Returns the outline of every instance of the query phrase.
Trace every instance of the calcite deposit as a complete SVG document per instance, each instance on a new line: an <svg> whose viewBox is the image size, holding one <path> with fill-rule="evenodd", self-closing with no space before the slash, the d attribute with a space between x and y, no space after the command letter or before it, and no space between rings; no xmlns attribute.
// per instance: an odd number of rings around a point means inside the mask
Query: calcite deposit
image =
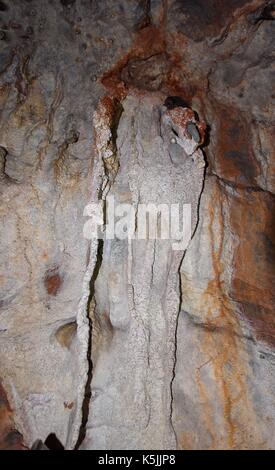
<svg viewBox="0 0 275 470"><path fill-rule="evenodd" d="M141 208L149 209L154 205L160 220L159 225L164 224L163 205L169 212L172 205L178 204L182 212L184 204L190 204L193 215L192 220L190 211L190 232L194 232L197 222L198 205L204 178L204 158L195 141L187 135L185 120L177 124L179 135L176 143L171 143L172 130L175 125L163 103L163 97L152 94L132 94L121 102L122 110L117 129L116 152L119 168L106 197L106 204L111 198L120 211L125 211L127 203L133 210L133 237L111 237L104 240L99 268L94 285L94 306L91 313L92 325L92 351L93 377L91 383L91 399L86 436L82 448L90 449L157 448L171 449L176 447L176 438L171 420L171 391L175 362L175 342L177 321L180 305L180 286L179 269L187 245L169 235L163 239L151 233L153 224L152 215L148 226L144 224L145 234L141 233ZM106 151L106 146L97 145L96 157L108 160L113 157ZM97 127L97 142L103 140L107 133L103 124ZM181 112L191 120L192 115L185 107ZM120 398L126 391L128 407ZM127 363L122 359L127 356ZM94 119L100 118L97 113Z"/></svg>
<svg viewBox="0 0 275 470"><path fill-rule="evenodd" d="M29 449L36 440L54 434L66 449L81 448L274 449L275 423L274 393L275 379L274 262L274 123L274 21L275 3L270 0L165 0L44 0L42 9L40 0L1 0L0 5L0 181L1 203L0 297L0 449ZM168 194L172 201L190 201L193 206L192 240L174 262L168 245L143 248L132 247L133 278L131 284L142 302L136 305L136 317L126 304L129 284L124 276L128 255L126 242L115 246L113 241L89 240L82 231L90 215L88 206L101 200L102 219L104 223L104 201L111 196L133 200L138 191L147 203L150 195L162 203ZM137 155L149 164L135 173L134 159ZM169 285L172 290L172 305L161 304ZM177 97L179 106L163 107L166 98ZM182 165L182 153L187 154L188 171ZM194 152L199 152L202 165L197 166ZM168 165L162 168L161 155ZM140 318L147 324L142 330Z"/></svg>

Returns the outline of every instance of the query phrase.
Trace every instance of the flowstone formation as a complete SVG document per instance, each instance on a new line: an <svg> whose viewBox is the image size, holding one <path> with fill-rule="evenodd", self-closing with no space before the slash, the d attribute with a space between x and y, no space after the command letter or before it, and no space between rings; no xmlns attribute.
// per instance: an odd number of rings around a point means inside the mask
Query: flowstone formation
<svg viewBox="0 0 275 470"><path fill-rule="evenodd" d="M102 371L101 382L107 382L127 370L130 356L128 333L112 326L109 309L104 316L94 311L95 291L103 272L100 261L109 244L83 238L83 210L90 201L101 202L103 218L106 195L111 196L119 170L117 123L124 117L119 102L134 89L144 94L163 92L158 104L161 113L173 121L173 130L167 139L174 166L182 156L176 113L184 119L191 108L208 124L208 134L203 145L207 165L199 209L199 221L180 267L180 288L181 308L178 316L171 420L175 431L178 449L275 449L275 380L274 251L275 166L274 149L275 105L274 43L275 39L275 0L185 0L116 0L44 0L42 9L40 0L0 0L0 194L1 198L0 295L0 449L30 448L38 438L44 442L52 432L66 449L74 448L85 432L90 383L86 376L93 374L94 416L101 396L94 385L106 356L111 364ZM116 397L115 417L121 402L128 417L133 410L131 378ZM185 129L197 144L201 136L200 124L188 119ZM87 432L98 441L101 429L104 442L107 425ZM92 327L92 364L87 362ZM117 104L110 98L101 99L106 95L119 98ZM89 322L87 307L90 303L91 318Z"/></svg>
<svg viewBox="0 0 275 470"><path fill-rule="evenodd" d="M145 238L104 239L98 261L98 270L93 288L94 297L91 303L93 377L91 383L91 399L85 439L82 445L83 449L167 449L176 448L176 438L171 421L172 407L171 386L174 372L176 327L180 304L179 270L186 246L178 245L179 239L161 239L146 233ZM165 97L158 93L138 94L132 93L124 99L116 132L108 130L108 101L101 103L95 115L96 151L95 169L103 163L106 175L102 179L102 187L98 189L99 200L104 204L114 203L122 212L129 203L134 211L134 233L139 233L141 220L139 216L142 205L154 204L157 208L162 204L170 208L172 204L191 204L192 224L190 228L193 234L197 223L198 206L204 178L204 160L202 152L198 147L204 138L204 124L196 122L193 111L184 107L169 108L163 105Z"/></svg>

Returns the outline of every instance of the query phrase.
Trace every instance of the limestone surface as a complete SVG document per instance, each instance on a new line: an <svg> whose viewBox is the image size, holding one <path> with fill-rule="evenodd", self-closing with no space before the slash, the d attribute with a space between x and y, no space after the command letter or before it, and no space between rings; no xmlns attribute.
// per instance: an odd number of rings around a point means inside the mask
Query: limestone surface
<svg viewBox="0 0 275 470"><path fill-rule="evenodd" d="M274 130L275 126L274 101L274 1L257 0L168 0L12 0L0 0L0 191L1 195L0 288L0 448L30 448L35 441L54 433L66 449L82 446L164 447L169 444L180 449L273 449L275 432L274 397L275 330L274 311ZM198 207L196 231L181 264L180 286L162 267L172 248L148 241L148 258L143 248L131 246L134 260L132 284L138 293L144 292L144 303L136 305L137 319L131 323L127 306L116 307L126 296L124 272L128 245L86 240L82 228L90 217L85 208L101 199L103 212L106 197L131 198L139 194L147 201L152 197L160 203L168 194L173 202L195 195L193 205L197 205L199 189L193 181L186 185L182 162L183 152L192 174L192 157L200 143L206 164L203 188ZM156 292L165 294L170 278L173 299L171 311L158 303ZM147 158L148 167L135 171L134 156L156 155L154 162ZM139 327L139 357L135 348L134 326L145 315L146 328ZM151 398L153 412L149 432L144 431ZM104 282L113 270L116 274L108 290ZM179 261L170 259L167 265L176 272ZM176 332L174 323L177 304L179 311ZM97 160L99 144L105 157ZM172 107L175 95L180 109ZM151 278L152 253L156 254ZM191 145L182 147L182 137ZM127 430L119 436L118 426ZM184 119L184 129L177 126Z"/></svg>
<svg viewBox="0 0 275 470"><path fill-rule="evenodd" d="M176 143L171 144L170 137L174 124L167 120L167 111L163 104L163 97L152 93L138 95L132 94L122 101L122 111L117 130L116 147L116 157L119 163L119 169L106 198L106 205L111 198L121 212L116 215L123 215L127 203L133 209L134 239L129 236L130 228L124 237L115 234L115 239L104 239L99 268L94 287L94 305L92 313L92 352L93 374L91 385L91 400L86 435L82 448L87 449L171 449L176 448L176 438L171 419L172 407L171 389L175 363L175 342L177 321L180 307L180 281L179 268L187 246L178 247L176 238L172 238L169 232L165 239L149 231L160 229L165 220L161 211L163 205L170 213L172 205L178 204L181 212L185 203L191 205L190 220L190 236L196 227L199 198L202 190L204 174L204 158L200 149L194 150L190 156L188 152L192 138L186 135L186 122L180 123L181 135ZM157 217L149 220L144 234L140 235L140 212L142 205L155 206ZM97 148L98 157L106 158L106 146ZM101 142L107 133L101 128L96 140Z"/></svg>

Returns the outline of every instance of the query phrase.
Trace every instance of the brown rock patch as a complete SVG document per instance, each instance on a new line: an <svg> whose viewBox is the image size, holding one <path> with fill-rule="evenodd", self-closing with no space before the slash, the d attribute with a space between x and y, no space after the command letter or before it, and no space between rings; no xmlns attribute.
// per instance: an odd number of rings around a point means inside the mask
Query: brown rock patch
<svg viewBox="0 0 275 470"><path fill-rule="evenodd" d="M48 294L52 296L56 296L61 287L63 283L63 280L60 275L58 271L58 268L53 268L49 270L46 273L44 280L44 284Z"/></svg>

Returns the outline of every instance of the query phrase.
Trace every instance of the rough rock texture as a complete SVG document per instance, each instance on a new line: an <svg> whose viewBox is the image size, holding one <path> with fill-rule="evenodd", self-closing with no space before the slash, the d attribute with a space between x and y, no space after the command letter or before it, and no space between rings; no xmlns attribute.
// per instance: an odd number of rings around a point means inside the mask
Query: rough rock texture
<svg viewBox="0 0 275 470"><path fill-rule="evenodd" d="M171 417L178 449L274 448L275 425L274 406L274 221L274 56L274 2L259 0L233 0L229 2L214 0L126 0L48 0L42 3L37 0L2 0L0 14L0 169L1 205L0 376L5 398L1 410L1 447L21 447L21 434L27 446L53 432L68 449L75 445L81 426L81 410L84 399L83 425L87 419L89 389L87 353L90 347L97 358L96 371L106 351L126 370L130 358L122 353L122 342L108 341L112 331L107 317L101 326L98 343L89 345L88 309L93 291L98 245L89 243L83 236L83 209L96 195L96 181L100 176L100 168L91 174L95 139L92 121L99 99L107 93L116 103L135 89L142 93L162 92L163 96L180 95L208 126L204 151L208 165L199 211L199 225L181 266L181 312L178 319L174 379L172 385ZM131 414L133 387L121 389L114 408L123 402ZM155 334L158 323L152 319L149 333ZM12 444L8 437L11 429L18 432ZM104 444L105 434L98 427L97 434ZM102 369L103 381L108 379L109 371ZM89 424L94 414L91 400ZM141 445L150 447L151 437ZM165 410L160 405L159 417Z"/></svg>
<svg viewBox="0 0 275 470"><path fill-rule="evenodd" d="M9 404L5 391L0 383L0 450L24 450L22 435L15 429L14 424L12 417L12 411Z"/></svg>
<svg viewBox="0 0 275 470"><path fill-rule="evenodd" d="M106 199L107 204L111 200L124 211L129 203L134 209L132 220L135 226L133 230L138 239L107 239L103 241L102 257L94 286L94 294L92 349L93 377L91 383L91 401L86 436L82 448L90 449L159 448L170 449L175 447L176 442L171 419L171 383L173 378L175 359L175 342L177 319L180 306L179 270L185 246L173 248L177 239L154 239L152 223L142 234L142 205L155 205L156 210L160 210L163 203L170 212L171 204L180 204L180 214L184 203L191 205L193 216L193 232L196 226L198 205L203 183L204 171L203 154L193 139L185 137L186 121L182 120L177 127L179 133L178 144L170 144L170 135L174 126L167 110L162 111L163 97L152 94L142 94L138 96L129 95L122 102L122 111L117 129L116 148L119 168ZM102 134L105 129L97 125L100 121L97 113L94 119L98 134L96 141L102 142ZM98 158L110 159L99 145ZM193 113L183 108L182 113L193 119ZM159 212L160 219L159 226L164 223L164 216ZM127 405L121 399L124 395Z"/></svg>
<svg viewBox="0 0 275 470"><path fill-rule="evenodd" d="M255 246L255 233L248 233L246 228L256 216L260 227L264 231L265 219L259 214L255 214L255 204L260 195L262 200L269 196L258 192L247 195L245 190L240 191L224 184L215 176L208 176L201 199L200 214L209 213L209 220L203 218L183 262L181 270L182 306L178 324L177 358L186 358L186 360L177 360L173 387L174 397L173 420L180 448L202 449L225 449L274 448L274 442L269 430L273 428L274 404L274 354L269 342L275 339L269 301L272 294L270 286L266 288L266 283L271 273L267 270L254 279L255 272L259 271L257 256L260 250L264 253L263 246ZM226 230L227 227L237 228L241 233ZM268 292L256 300L260 290ZM200 262L202 258L206 261L202 267ZM253 225L257 231L257 221Z"/></svg>

